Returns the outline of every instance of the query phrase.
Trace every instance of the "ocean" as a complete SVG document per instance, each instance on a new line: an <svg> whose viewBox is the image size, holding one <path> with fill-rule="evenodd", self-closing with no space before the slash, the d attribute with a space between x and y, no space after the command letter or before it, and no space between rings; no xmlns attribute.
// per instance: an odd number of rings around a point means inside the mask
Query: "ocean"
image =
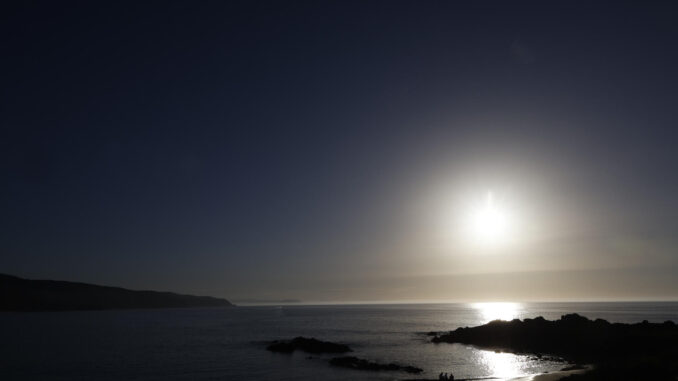
<svg viewBox="0 0 678 381"><path fill-rule="evenodd" d="M504 380L563 368L562 362L538 360L533 356L487 351L457 344L431 344L426 331L449 331L461 326L475 326L495 319L532 318L539 316L554 320L567 313L577 313L593 319L602 318L613 322L678 321L678 302L645 302L631 303L611 302L607 303L517 303L279 306L258 306L226 308L19 313L13 312L0 313L0 380L268 380L273 381L296 380L398 380L416 377L402 372L368 372L331 367L326 361L332 356L313 356L296 352L290 355L273 353L264 350L268 341L304 336L348 344L354 351L351 355L379 362L397 362L422 368L425 372L415 378L436 378L440 372L453 373L456 378L496 377Z"/></svg>

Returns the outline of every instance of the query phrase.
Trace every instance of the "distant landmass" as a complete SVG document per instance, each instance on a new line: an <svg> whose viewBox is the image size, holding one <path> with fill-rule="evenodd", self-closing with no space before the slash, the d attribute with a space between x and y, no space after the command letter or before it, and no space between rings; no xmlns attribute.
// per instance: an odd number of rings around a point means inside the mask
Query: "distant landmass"
<svg viewBox="0 0 678 381"><path fill-rule="evenodd" d="M302 301L298 299L237 299L233 301L236 303L257 304L291 304L302 303Z"/></svg>
<svg viewBox="0 0 678 381"><path fill-rule="evenodd" d="M79 310L131 309L164 308L213 307L230 307L234 305L227 300L213 297L185 295L169 292L147 291L137 291L120 288L73 282L48 280L30 280L0 273L0 311L56 311Z"/></svg>

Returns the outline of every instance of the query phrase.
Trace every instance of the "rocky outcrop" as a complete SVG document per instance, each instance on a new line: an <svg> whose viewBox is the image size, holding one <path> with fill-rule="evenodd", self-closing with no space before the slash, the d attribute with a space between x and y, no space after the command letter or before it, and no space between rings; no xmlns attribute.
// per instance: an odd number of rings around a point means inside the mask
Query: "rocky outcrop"
<svg viewBox="0 0 678 381"><path fill-rule="evenodd" d="M487 349L502 350L519 353L546 354L558 356L574 362L596 364L595 370L584 375L569 376L573 379L611 379L620 380L633 379L674 380L678 375L678 364L675 360L678 356L678 326L669 320L663 323L650 323L646 321L634 324L611 323L601 319L591 320L576 314L568 314L555 321L550 321L540 317L533 319L506 321L494 321L481 326L469 328L459 328L451 332L433 335L431 341L435 343L457 343L468 344Z"/></svg>
<svg viewBox="0 0 678 381"><path fill-rule="evenodd" d="M316 354L347 353L352 351L350 347L346 345L318 340L314 338L297 337L291 340L280 340L271 342L266 349L273 352L284 353L291 353L295 351L302 351L307 353ZM336 357L329 360L329 363L333 366L347 368L356 370L377 371L398 371L416 374L421 373L422 369L412 366L393 363L384 364L370 361L352 356L345 356L343 357Z"/></svg>
<svg viewBox="0 0 678 381"><path fill-rule="evenodd" d="M577 314L563 315L560 320L549 321L541 317L533 319L506 321L497 320L481 326L469 328L459 328L448 333L436 335L430 340L435 343L457 343L470 344L480 347L518 352L556 355L577 361L597 361L610 357L624 356L639 352L646 353L655 353L675 350L678 346L678 327L673 322L657 323L644 322L635 324L610 323L602 319L590 320Z"/></svg>
<svg viewBox="0 0 678 381"><path fill-rule="evenodd" d="M413 366L396 364L394 363L382 364L351 356L332 358L329 363L334 366L348 368L357 370L378 371L401 371L414 374L419 374L424 370Z"/></svg>
<svg viewBox="0 0 678 381"><path fill-rule="evenodd" d="M351 349L347 345L321 341L314 338L297 337L293 339L285 341L273 341L267 346L267 350L274 352L285 353L291 353L297 350L313 354L330 353L342 353L351 352Z"/></svg>

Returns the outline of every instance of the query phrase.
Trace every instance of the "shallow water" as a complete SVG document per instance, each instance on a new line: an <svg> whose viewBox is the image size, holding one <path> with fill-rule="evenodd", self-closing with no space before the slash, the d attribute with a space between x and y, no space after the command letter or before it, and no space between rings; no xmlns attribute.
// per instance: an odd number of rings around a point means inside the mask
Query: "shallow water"
<svg viewBox="0 0 678 381"><path fill-rule="evenodd" d="M561 363L537 360L532 357L487 351L456 344L430 344L424 332L452 330L460 326L475 326L497 318L506 319L542 316L553 320L566 313L576 312L591 318L601 318L616 322L625 322L678 320L678 303L492 303L488 304L442 304L240 307L227 309L192 309L16 313L0 313L0 380L335 380L395 380L411 377L403 372L363 372L330 367L324 357L307 358L302 352L288 355L270 353L265 350L265 343L271 340L307 336L349 344L359 357L382 362L398 362L418 366L426 371L421 377L436 378L440 372L453 372L457 378L476 377L498 377L504 379L560 369Z"/></svg>

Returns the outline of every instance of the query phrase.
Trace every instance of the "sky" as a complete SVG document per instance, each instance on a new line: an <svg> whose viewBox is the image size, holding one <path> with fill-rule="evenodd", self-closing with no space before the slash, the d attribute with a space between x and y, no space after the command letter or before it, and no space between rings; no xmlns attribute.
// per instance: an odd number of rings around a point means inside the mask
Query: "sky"
<svg viewBox="0 0 678 381"><path fill-rule="evenodd" d="M55 279L225 297L236 301L298 299L307 302L389 301L478 301L678 299L678 152L678 70L678 6L671 2L379 1L152 1L50 2L33 1L4 3L0 12L0 177L0 272L33 279ZM501 217L474 223L490 203Z"/></svg>

